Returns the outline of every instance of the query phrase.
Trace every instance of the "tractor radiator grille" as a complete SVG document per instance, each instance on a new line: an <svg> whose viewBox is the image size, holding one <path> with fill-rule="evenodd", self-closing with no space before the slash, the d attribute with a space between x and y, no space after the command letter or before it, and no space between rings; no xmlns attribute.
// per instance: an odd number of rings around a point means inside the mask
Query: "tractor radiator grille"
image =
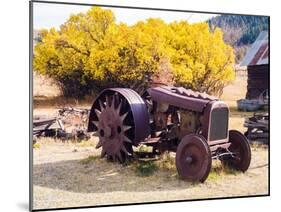
<svg viewBox="0 0 281 212"><path fill-rule="evenodd" d="M228 129L228 109L226 108L216 108L212 110L211 115L210 128L209 137L210 141L224 139L227 137Z"/></svg>

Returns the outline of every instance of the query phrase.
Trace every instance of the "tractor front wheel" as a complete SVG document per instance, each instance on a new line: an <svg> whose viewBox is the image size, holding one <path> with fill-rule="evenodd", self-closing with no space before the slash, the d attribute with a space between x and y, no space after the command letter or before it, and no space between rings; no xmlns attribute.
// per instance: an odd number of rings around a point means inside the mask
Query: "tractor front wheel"
<svg viewBox="0 0 281 212"><path fill-rule="evenodd" d="M251 160L251 151L249 143L245 135L244 136L241 132L234 130L230 130L229 133L229 139L230 145L229 150L232 154L232 156L230 157L225 158L221 159L222 164L243 172L244 172L249 168Z"/></svg>
<svg viewBox="0 0 281 212"><path fill-rule="evenodd" d="M185 180L194 182L195 181L204 182L207 178L209 174L211 167L212 161L210 149L204 137L200 135L193 134L191 135L187 135L183 137L180 143L177 148L176 157L176 166L179 174L181 178Z"/></svg>

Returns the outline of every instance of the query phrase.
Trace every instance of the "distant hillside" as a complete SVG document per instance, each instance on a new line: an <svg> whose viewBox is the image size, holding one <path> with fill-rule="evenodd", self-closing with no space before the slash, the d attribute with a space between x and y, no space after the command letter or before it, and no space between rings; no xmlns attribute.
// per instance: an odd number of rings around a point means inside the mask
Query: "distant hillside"
<svg viewBox="0 0 281 212"><path fill-rule="evenodd" d="M224 33L224 38L225 42L226 42L234 47L236 55L236 61L237 63L241 61L245 54L249 45L253 43L258 36L260 32L264 30L268 30L269 21L268 17L256 16L231 15L230 15L222 15L211 18L208 21L211 29L213 30L217 27L221 28Z"/></svg>

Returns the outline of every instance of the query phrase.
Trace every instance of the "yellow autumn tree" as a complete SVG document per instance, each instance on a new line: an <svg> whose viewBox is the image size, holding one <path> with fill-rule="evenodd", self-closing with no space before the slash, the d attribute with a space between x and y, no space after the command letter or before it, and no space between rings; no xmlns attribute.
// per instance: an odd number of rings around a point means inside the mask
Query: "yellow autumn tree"
<svg viewBox="0 0 281 212"><path fill-rule="evenodd" d="M221 95L223 87L235 78L233 67L234 65L234 55L232 47L226 44L223 40L222 31L218 28L213 32L211 32L207 23L189 24L185 21L180 22L175 22L169 25L173 31L172 36L171 47L173 52L170 59L176 83L186 87L188 87L198 91Z"/></svg>
<svg viewBox="0 0 281 212"><path fill-rule="evenodd" d="M90 73L93 77L107 82L107 86L110 84L119 85L127 87L133 84L142 84L147 76L150 76L159 71L160 60L165 56L166 52L165 45L166 45L165 34L165 29L169 28L161 19L149 19L143 22L139 22L132 26L127 26L126 24L122 23L118 25L112 25L108 31L103 41L97 47L94 53L90 55L88 66Z"/></svg>
<svg viewBox="0 0 281 212"><path fill-rule="evenodd" d="M115 17L111 10L105 10L98 7L94 7L86 13L80 13L76 15L71 15L65 24L61 25L59 31L53 28L48 31L42 30L41 37L42 42L40 42L35 46L34 59L34 69L42 74L47 75L59 81L63 89L65 95L70 96L89 93L96 84L96 78L91 75L88 66L90 57L95 54L97 48L103 40L109 28L115 24Z"/></svg>
<svg viewBox="0 0 281 212"><path fill-rule="evenodd" d="M163 63L172 70L170 71L176 84L193 89L210 93L217 93L234 77L233 66L234 58L232 48L224 43L222 36L222 32L218 29L213 32L209 30L208 24L204 23L196 24L189 24L185 22L176 22L169 24L160 19L148 19L129 26L124 23L116 23L112 10L93 7L88 12L72 15L59 29L41 30L41 41L35 46L34 65L35 70L58 80L63 88L65 95L83 95L95 90L110 86L119 86L128 87L132 84L142 84L147 76L160 75L163 71Z"/></svg>

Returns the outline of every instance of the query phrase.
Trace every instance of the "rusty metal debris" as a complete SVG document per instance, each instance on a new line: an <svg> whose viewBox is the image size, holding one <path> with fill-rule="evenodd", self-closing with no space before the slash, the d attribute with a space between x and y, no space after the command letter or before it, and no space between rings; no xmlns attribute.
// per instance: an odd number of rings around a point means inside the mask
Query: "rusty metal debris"
<svg viewBox="0 0 281 212"><path fill-rule="evenodd" d="M260 93L258 98L256 99L243 99L237 100L237 106L238 110L243 111L250 111L250 112L267 109L268 107L269 98L268 89L266 89Z"/></svg>
<svg viewBox="0 0 281 212"><path fill-rule="evenodd" d="M245 135L250 141L251 142L255 142L253 141L259 142L264 144L268 144L269 134L269 128L268 124L269 120L269 116L268 113L264 112L266 113L253 113L255 114L251 117L246 119L244 123L244 127L248 128L247 129L246 133L245 131Z"/></svg>
<svg viewBox="0 0 281 212"><path fill-rule="evenodd" d="M211 167L212 159L217 159L221 160L223 164L227 164L240 171L247 171L251 160L251 153L249 144L247 138L239 132L234 130L228 131L229 113L229 109L227 105L215 97L180 87L166 86L157 86L148 89L140 95L131 89L119 88L112 88L102 91L95 100L90 111L88 126L88 132L96 132L99 138L99 142L96 148L102 148L101 156L113 160L124 162L131 157L143 155L140 153L134 153L133 146L145 145L152 147L152 152L146 155L150 157L156 156L168 151L176 152L176 166L179 174L182 179L190 181L197 181L204 182L207 178Z"/></svg>
<svg viewBox="0 0 281 212"><path fill-rule="evenodd" d="M58 110L58 115L54 117L35 116L33 120L33 137L35 142L37 137L53 137L63 139L69 139L82 140L89 139L90 135L87 132L87 126L89 110L87 109L83 109L68 107Z"/></svg>

